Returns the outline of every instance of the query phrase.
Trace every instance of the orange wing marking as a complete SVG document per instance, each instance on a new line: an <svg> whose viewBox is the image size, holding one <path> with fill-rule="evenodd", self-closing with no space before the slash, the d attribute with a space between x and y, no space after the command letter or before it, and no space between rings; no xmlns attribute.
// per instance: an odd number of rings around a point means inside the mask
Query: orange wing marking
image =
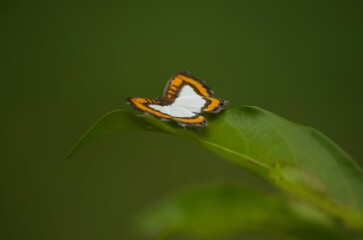
<svg viewBox="0 0 363 240"><path fill-rule="evenodd" d="M216 98L206 97L210 102L209 105L208 105L202 110L205 112L211 112L216 108L220 107L220 100Z"/></svg>
<svg viewBox="0 0 363 240"><path fill-rule="evenodd" d="M168 119L172 119L172 116L165 114L162 113L146 106L145 104L151 103L156 104L161 104L160 102L143 98L130 98L129 100L136 108L149 113L158 117ZM152 101L154 102L149 102Z"/></svg>
<svg viewBox="0 0 363 240"><path fill-rule="evenodd" d="M178 74L176 77L181 79L181 81L184 81L190 84L196 88L200 93L202 95L206 97L209 97L210 95L207 89L203 84L196 80L192 78L182 74Z"/></svg>
<svg viewBox="0 0 363 240"><path fill-rule="evenodd" d="M173 99L177 93L179 88L184 84L187 83L194 87L199 93L201 95L205 97L209 97L210 96L209 89L200 82L192 77L187 75L183 73L179 73L174 76L170 79L164 92L164 96L166 100L173 100Z"/></svg>
<svg viewBox="0 0 363 240"><path fill-rule="evenodd" d="M174 120L182 123L191 124L203 124L203 125L207 123L205 118L202 116L198 115L194 118L173 118Z"/></svg>

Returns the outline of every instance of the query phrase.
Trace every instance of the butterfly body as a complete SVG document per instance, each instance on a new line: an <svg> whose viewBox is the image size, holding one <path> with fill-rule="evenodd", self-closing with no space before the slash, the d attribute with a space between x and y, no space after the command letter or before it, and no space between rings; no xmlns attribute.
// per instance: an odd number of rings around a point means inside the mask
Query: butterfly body
<svg viewBox="0 0 363 240"><path fill-rule="evenodd" d="M127 101L138 110L148 113L163 120L175 120L179 125L186 126L203 126L207 125L207 120L202 116L197 114L204 112L218 113L223 110L227 103L227 101L219 98L214 98L212 90L206 86L204 82L199 81L188 73L184 72L175 75L169 80L164 90L163 98L159 99L153 99L134 97L136 98L128 98Z"/></svg>

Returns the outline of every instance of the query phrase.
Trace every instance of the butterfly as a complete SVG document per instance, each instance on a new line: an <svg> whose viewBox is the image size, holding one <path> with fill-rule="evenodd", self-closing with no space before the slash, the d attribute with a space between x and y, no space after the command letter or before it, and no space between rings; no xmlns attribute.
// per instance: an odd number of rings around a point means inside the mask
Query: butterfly
<svg viewBox="0 0 363 240"><path fill-rule="evenodd" d="M163 97L156 99L152 99L137 97L127 98L127 102L131 104L136 109L150 114L162 120L172 120L183 126L206 126L208 123L205 117L198 114L203 112L210 113L218 113L225 108L228 101L218 98L213 97L213 91L203 82L197 79L187 72L182 72L176 74L170 78L165 87Z"/></svg>

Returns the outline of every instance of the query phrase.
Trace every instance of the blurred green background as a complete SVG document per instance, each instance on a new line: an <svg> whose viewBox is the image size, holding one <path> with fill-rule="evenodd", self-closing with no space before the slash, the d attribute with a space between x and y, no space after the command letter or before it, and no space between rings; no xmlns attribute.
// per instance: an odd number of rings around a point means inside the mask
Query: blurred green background
<svg viewBox="0 0 363 240"><path fill-rule="evenodd" d="M326 134L350 154L359 164L363 166L362 137L363 110L362 105L363 21L363 1L233 1L100 1L84 2L12 1L0 3L1 45L0 98L2 114L0 120L1 145L0 176L0 239L142 239L143 235L135 227L135 217L140 211L166 194L185 186L219 180L261 185L256 179L235 165L226 162L206 151L175 137L150 133L132 132L108 136L91 144L75 157L67 160L65 156L75 142L95 120L107 112L119 108L127 108L123 99L129 96L156 97L161 95L166 82L171 75L187 69L214 89L216 96L229 100L231 108L242 105L255 105L302 124L313 126Z"/></svg>

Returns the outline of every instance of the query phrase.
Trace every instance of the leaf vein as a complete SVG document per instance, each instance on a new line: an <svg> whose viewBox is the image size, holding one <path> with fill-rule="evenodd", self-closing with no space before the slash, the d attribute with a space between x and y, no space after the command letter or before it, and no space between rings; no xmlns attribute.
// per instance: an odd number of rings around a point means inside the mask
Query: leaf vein
<svg viewBox="0 0 363 240"><path fill-rule="evenodd" d="M225 151L229 153L231 153L239 157L244 158L244 159L257 165L263 167L267 169L271 169L270 165L264 164L251 157L241 153L233 150L229 148L222 146L218 144L213 143L205 140L201 140L202 142L220 149Z"/></svg>
<svg viewBox="0 0 363 240"><path fill-rule="evenodd" d="M286 144L291 153L293 161L297 164L298 162L298 160L295 152L291 145L284 136L279 129L275 128L277 127L275 126L270 122L264 119L264 120L277 134Z"/></svg>

